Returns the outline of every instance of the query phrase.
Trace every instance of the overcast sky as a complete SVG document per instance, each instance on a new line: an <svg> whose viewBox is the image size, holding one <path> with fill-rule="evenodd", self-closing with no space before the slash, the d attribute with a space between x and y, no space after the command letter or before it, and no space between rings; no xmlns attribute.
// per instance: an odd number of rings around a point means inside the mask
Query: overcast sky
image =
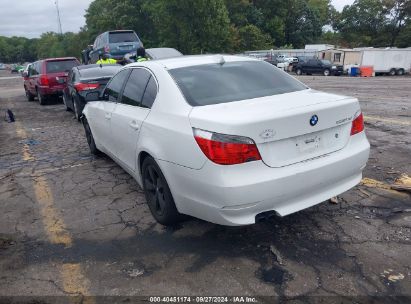
<svg viewBox="0 0 411 304"><path fill-rule="evenodd" d="M50 31L58 32L58 27L55 0L0 0L0 35L7 36L22 36L30 38L39 37L42 33ZM71 31L76 33L85 23L84 14L92 0L58 0L59 4L62 27L63 32Z"/></svg>
<svg viewBox="0 0 411 304"><path fill-rule="evenodd" d="M341 11L345 5L350 5L355 1L353 0L333 0L331 1L335 8L339 11Z"/></svg>
<svg viewBox="0 0 411 304"><path fill-rule="evenodd" d="M40 37L41 33L51 31L58 32L58 27L55 0L0 0L0 36L22 36L30 38ZM89 5L94 0L59 0L60 12L63 32L71 31L76 33L85 23L84 14ZM354 0L332 0L333 5L340 11L346 4L352 4Z"/></svg>

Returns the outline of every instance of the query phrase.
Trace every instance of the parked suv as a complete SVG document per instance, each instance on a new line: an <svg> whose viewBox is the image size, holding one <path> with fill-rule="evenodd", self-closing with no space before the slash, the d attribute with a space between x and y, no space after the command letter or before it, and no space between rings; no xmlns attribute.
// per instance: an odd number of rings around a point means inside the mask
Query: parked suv
<svg viewBox="0 0 411 304"><path fill-rule="evenodd" d="M80 64L76 58L72 57L67 57L65 58L51 58L38 61L30 64L28 71L23 73L24 81L24 87L28 100L31 101L36 97L41 105L44 105L49 98L62 96L64 88L66 87L66 81L68 74L73 67Z"/></svg>
<svg viewBox="0 0 411 304"><path fill-rule="evenodd" d="M105 32L99 35L96 39L93 46L93 50L89 52L89 63L96 63L99 59L100 55L104 53L110 54L111 58L118 60L122 60L125 54L136 51L140 46L143 46L143 44L135 32L131 30L120 30L116 31L111 31Z"/></svg>
<svg viewBox="0 0 411 304"><path fill-rule="evenodd" d="M301 75L304 73L308 74L306 75L313 74L323 74L324 76L335 75L339 75L343 74L343 66L341 65L333 65L330 61L326 60L314 59L310 59L308 60L303 62L299 62L295 68L296 69L294 69L297 75Z"/></svg>

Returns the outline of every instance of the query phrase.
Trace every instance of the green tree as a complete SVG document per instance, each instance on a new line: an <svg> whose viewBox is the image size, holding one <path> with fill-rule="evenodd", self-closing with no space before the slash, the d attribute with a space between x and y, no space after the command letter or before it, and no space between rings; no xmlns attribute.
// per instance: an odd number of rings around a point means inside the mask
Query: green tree
<svg viewBox="0 0 411 304"><path fill-rule="evenodd" d="M187 54L222 52L230 50L230 23L227 10L223 0L166 0L153 0L154 4L152 4L150 14L158 33L158 36L162 46L174 47Z"/></svg>
<svg viewBox="0 0 411 304"><path fill-rule="evenodd" d="M390 46L395 46L398 38L400 34L403 30L411 21L411 0L383 0L382 2L384 9L384 11L388 13L388 21L386 27L387 34L391 36Z"/></svg>
<svg viewBox="0 0 411 304"><path fill-rule="evenodd" d="M341 14L340 19L336 25L336 29L341 33L342 38L348 46L352 47L365 46L385 46L387 43L387 39L386 35L380 35L385 32L385 28L387 21L387 11L384 7L381 0L357 0L350 6L345 6Z"/></svg>
<svg viewBox="0 0 411 304"><path fill-rule="evenodd" d="M294 0L290 0L286 11L285 22L285 35L284 44L291 44L297 47L304 47L305 44L310 43L317 42L322 33L322 28L323 24L321 23L320 16L318 9L310 7L306 1Z"/></svg>
<svg viewBox="0 0 411 304"><path fill-rule="evenodd" d="M332 5L330 0L308 0L308 7L312 10L316 11L317 14L320 22L321 26L332 23L331 22L330 18L331 16L331 11L334 9Z"/></svg>
<svg viewBox="0 0 411 304"><path fill-rule="evenodd" d="M265 50L273 48L273 43L272 39L270 35L262 32L258 27L252 24L249 24L244 26L239 29L240 45L240 51L253 50Z"/></svg>

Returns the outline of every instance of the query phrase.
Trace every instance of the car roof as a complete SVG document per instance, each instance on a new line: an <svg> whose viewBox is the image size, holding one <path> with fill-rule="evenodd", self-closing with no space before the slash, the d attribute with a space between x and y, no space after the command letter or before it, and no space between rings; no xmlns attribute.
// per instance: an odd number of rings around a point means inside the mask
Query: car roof
<svg viewBox="0 0 411 304"><path fill-rule="evenodd" d="M73 57L60 57L58 58L51 58L43 59L43 61L57 61L72 60L77 60L77 58Z"/></svg>
<svg viewBox="0 0 411 304"><path fill-rule="evenodd" d="M149 66L153 64L161 65L166 69L173 69L191 66L201 65L208 64L229 62L252 61L258 62L262 60L251 58L246 56L230 55L225 55L217 54L215 55L196 55L184 56L162 59L140 62L130 64L127 66Z"/></svg>

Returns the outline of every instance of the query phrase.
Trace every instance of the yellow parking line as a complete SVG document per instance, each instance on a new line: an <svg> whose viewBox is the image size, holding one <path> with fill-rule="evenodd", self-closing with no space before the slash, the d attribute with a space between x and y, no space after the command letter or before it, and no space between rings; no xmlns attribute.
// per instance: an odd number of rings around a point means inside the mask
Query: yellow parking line
<svg viewBox="0 0 411 304"><path fill-rule="evenodd" d="M60 213L58 211L54 206L54 201L52 193L50 188L46 180L43 176L38 176L40 177L35 178L33 184L36 200L40 206L40 211L42 218L43 224L45 228L46 232L51 243L56 244L61 244L67 247L72 247L72 239L70 234L67 230Z"/></svg>
<svg viewBox="0 0 411 304"><path fill-rule="evenodd" d="M89 295L90 282L88 280L84 275L80 264L76 263L65 263L60 267L60 271L63 283L63 289L67 292L71 294L80 294L84 296ZM85 298L81 303L86 304L95 304L95 299L89 296Z"/></svg>
<svg viewBox="0 0 411 304"><path fill-rule="evenodd" d="M22 152L23 156L23 160L26 161L30 161L34 160L30 152L29 147L26 143L25 145L24 143ZM20 122L16 122L16 130L18 137L22 138L23 139L27 139L27 134L24 128L22 127Z"/></svg>
<svg viewBox="0 0 411 304"><path fill-rule="evenodd" d="M377 121L385 122L393 124L409 126L411 126L411 121L406 121L393 119L383 118L376 116L364 116L364 119L370 121Z"/></svg>
<svg viewBox="0 0 411 304"><path fill-rule="evenodd" d="M46 180L43 176L37 176L36 178L33 174L33 186L36 200L40 208L40 212L45 231L49 240L52 244L61 244L68 248L73 245L73 240L71 234L67 229L61 214L58 209L55 208L53 195L51 189ZM75 294L84 296L89 295L90 282L86 277L79 263L66 263L58 267L63 284L63 288L65 292L75 295ZM35 160L35 156L32 154L28 145L24 145L22 151L24 161L25 160ZM16 134L22 139L27 139L28 137L26 132L20 122L16 122ZM94 298L86 297L81 303L94 304L95 302Z"/></svg>
<svg viewBox="0 0 411 304"><path fill-rule="evenodd" d="M382 189L388 192L394 193L394 194L406 197L408 197L408 194L395 190L391 188L391 185L385 183L374 179L368 178L363 178L361 181L361 185L365 186L369 188L375 188Z"/></svg>

